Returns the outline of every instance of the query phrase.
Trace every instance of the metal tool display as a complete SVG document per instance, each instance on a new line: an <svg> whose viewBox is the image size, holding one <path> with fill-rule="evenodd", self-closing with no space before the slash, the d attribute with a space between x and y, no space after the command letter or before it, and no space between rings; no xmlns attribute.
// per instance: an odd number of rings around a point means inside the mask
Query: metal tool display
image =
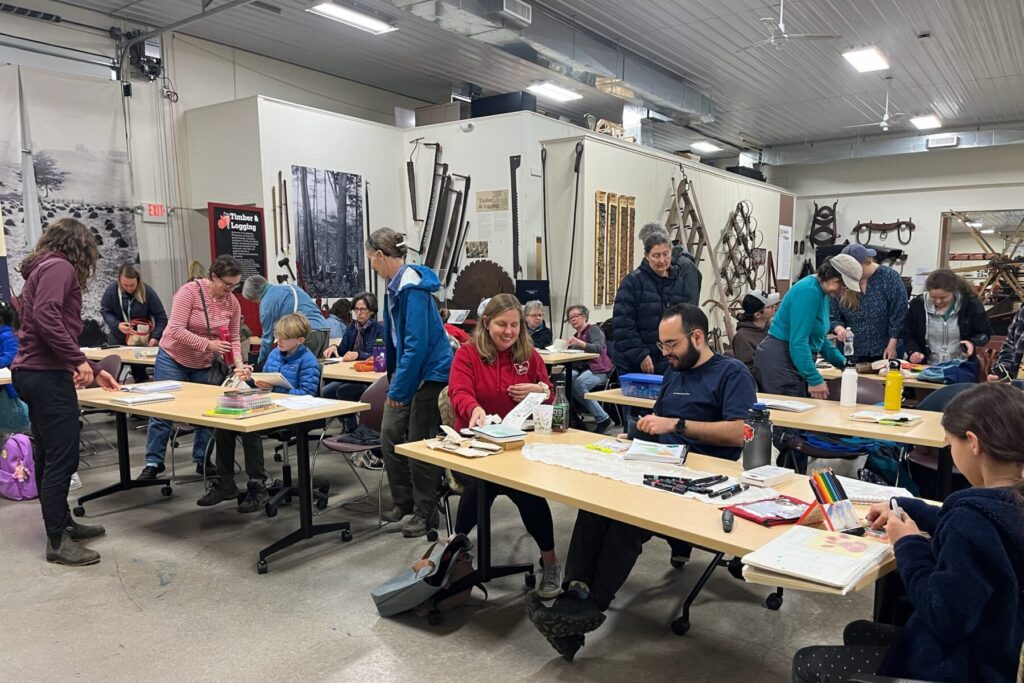
<svg viewBox="0 0 1024 683"><path fill-rule="evenodd" d="M366 180L364 186L365 227L367 243L372 231L370 213L370 182ZM372 262L369 256L367 259L366 270L368 285L368 291L376 295L377 291L377 277L375 272L372 268Z"/></svg>
<svg viewBox="0 0 1024 683"><path fill-rule="evenodd" d="M896 231L899 243L903 245L909 244L916 227L911 218L905 221L900 219L890 223L858 222L851 231L858 243L864 245L870 243L873 238L873 233L877 231L879 240L884 242L887 238L889 232ZM862 238L866 232L866 238Z"/></svg>
<svg viewBox="0 0 1024 683"><path fill-rule="evenodd" d="M520 260L520 234L518 188L518 170L521 164L521 155L513 155L509 157L510 167L510 203L512 226L513 277L518 280L523 278L523 269Z"/></svg>
<svg viewBox="0 0 1024 683"><path fill-rule="evenodd" d="M435 219L438 204L442 196L441 189L448 171L447 164L442 163L442 148L440 143L422 143L426 147L433 147L435 151L431 181L431 187L427 209L421 230L419 248L415 251L422 256L426 253Z"/></svg>
<svg viewBox="0 0 1024 683"><path fill-rule="evenodd" d="M418 208L416 179L414 157L418 149L419 143L424 138L420 137L413 140L410 144L413 144L413 149L406 164L407 179L410 196L412 221L419 222L417 206Z"/></svg>
<svg viewBox="0 0 1024 683"><path fill-rule="evenodd" d="M452 173L453 178L461 180L463 185L461 190L453 190L456 195L456 201L453 207L447 231L445 235L444 247L438 272L441 282L447 286L451 271L455 270L460 259L466 235L466 218L467 206L470 200L471 176Z"/></svg>
<svg viewBox="0 0 1024 683"><path fill-rule="evenodd" d="M836 213L837 201L831 205L820 206L815 202L811 226L808 234L808 238L814 247L829 246L834 245L837 239L836 220Z"/></svg>
<svg viewBox="0 0 1024 683"><path fill-rule="evenodd" d="M753 215L753 205L749 200L739 201L731 213L722 234L720 245L723 252L723 262L721 274L725 283L727 296L733 297L729 306L735 313L741 310L741 298L747 291L757 288L765 273L765 250L762 246L765 237L758 228L756 219Z"/></svg>
<svg viewBox="0 0 1024 683"><path fill-rule="evenodd" d="M278 231L278 211L276 186L271 186L272 227L274 244L275 257L280 255L280 249Z"/></svg>

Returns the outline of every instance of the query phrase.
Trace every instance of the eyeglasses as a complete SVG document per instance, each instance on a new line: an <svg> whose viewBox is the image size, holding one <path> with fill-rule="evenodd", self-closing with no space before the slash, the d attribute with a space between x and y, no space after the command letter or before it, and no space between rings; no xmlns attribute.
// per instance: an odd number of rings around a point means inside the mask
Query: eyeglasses
<svg viewBox="0 0 1024 683"><path fill-rule="evenodd" d="M656 348L663 353L667 351L671 352L679 343L683 338L688 338L692 337L693 331L692 333L687 334L682 338L674 340L667 342L660 342L660 341L656 343Z"/></svg>
<svg viewBox="0 0 1024 683"><path fill-rule="evenodd" d="M583 318L584 316L581 314L575 313L577 314L570 314L567 319L569 322Z"/></svg>
<svg viewBox="0 0 1024 683"><path fill-rule="evenodd" d="M355 307L353 310L356 312L367 312L371 310L366 307Z"/></svg>
<svg viewBox="0 0 1024 683"><path fill-rule="evenodd" d="M238 289L241 285L241 280L232 283L227 281L221 277L214 275L221 284L229 289L229 291L234 291Z"/></svg>

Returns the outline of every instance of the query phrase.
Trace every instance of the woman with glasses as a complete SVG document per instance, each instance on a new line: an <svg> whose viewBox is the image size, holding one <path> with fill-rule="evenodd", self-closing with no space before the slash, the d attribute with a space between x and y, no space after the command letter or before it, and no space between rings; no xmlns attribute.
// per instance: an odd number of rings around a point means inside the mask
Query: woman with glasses
<svg viewBox="0 0 1024 683"><path fill-rule="evenodd" d="M544 320L544 306L539 300L533 300L526 303L523 309L524 318L527 326L527 331L535 348L540 349L544 349L551 345L553 341L553 334L551 329L546 324Z"/></svg>
<svg viewBox="0 0 1024 683"><path fill-rule="evenodd" d="M373 346L378 338L383 339L385 331L383 325L376 318L378 308L376 296L368 292L361 292L354 297L352 302L355 320L347 329L338 346L330 345L324 353L325 357L340 356L343 361L365 360L371 356ZM362 382L331 382L322 389L321 395L326 398L353 401L358 401L369 385ZM357 422L356 415L345 415L343 421L348 432L355 429Z"/></svg>
<svg viewBox="0 0 1024 683"><path fill-rule="evenodd" d="M568 310L568 321L576 333L568 341L568 346L573 349L578 349L588 353L601 354L598 358L589 362L587 370L581 372L573 370L572 387L573 398L585 407L586 411L596 420L595 433L603 433L612 425L608 415L597 401L584 399L585 394L597 387L604 385L613 366L609 357L604 334L600 327L589 323L589 310L584 305L573 305Z"/></svg>
<svg viewBox="0 0 1024 683"><path fill-rule="evenodd" d="M174 294L169 321L161 339L154 371L154 380L175 380L185 382L206 383L215 353L222 354L226 360L233 362L237 373L243 376L250 370L243 363L240 344L240 304L232 293L239 287L242 277L242 265L230 255L221 255L210 265L208 277L188 282ZM151 418L147 427L146 464L138 480L154 480L165 468L166 447L173 428L172 421ZM209 429L196 428L192 456L198 474L203 474L205 467L205 455L210 436ZM228 339L223 342L219 331L226 327Z"/></svg>

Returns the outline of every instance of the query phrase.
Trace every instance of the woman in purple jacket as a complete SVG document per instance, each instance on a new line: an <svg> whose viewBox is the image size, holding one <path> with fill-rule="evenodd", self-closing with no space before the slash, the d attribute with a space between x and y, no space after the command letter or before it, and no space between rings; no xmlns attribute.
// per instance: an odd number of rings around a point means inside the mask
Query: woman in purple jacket
<svg viewBox="0 0 1024 683"><path fill-rule="evenodd" d="M605 335L599 326L589 324L589 310L584 305L573 305L568 310L567 318L575 333L568 341L568 348L590 353L599 353L600 357L589 362L588 369L580 373L574 369L572 380L572 397L584 406L586 410L596 421L595 433L603 434L611 425L611 419L597 401L584 399L585 394L606 383L613 366L608 354Z"/></svg>
<svg viewBox="0 0 1024 683"><path fill-rule="evenodd" d="M77 542L95 538L105 533L104 527L81 525L73 520L67 504L71 475L77 471L79 460L79 407L76 390L94 383L111 392L120 389L114 377L90 364L78 346L77 339L82 330L82 290L94 272L99 253L94 238L83 224L73 219L65 218L49 224L32 252L22 260L20 268L25 281L21 296L22 321L19 331L19 349L12 365L12 379L19 396L28 406L35 446L35 470L47 539L46 561L72 566L92 565L101 559L98 553Z"/></svg>

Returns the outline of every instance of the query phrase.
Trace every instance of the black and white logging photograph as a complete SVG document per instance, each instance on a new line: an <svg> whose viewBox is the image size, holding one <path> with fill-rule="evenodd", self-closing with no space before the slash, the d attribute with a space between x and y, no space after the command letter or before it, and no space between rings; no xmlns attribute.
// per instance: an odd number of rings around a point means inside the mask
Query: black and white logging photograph
<svg viewBox="0 0 1024 683"><path fill-rule="evenodd" d="M292 166L295 241L298 279L301 286L314 298L350 297L365 288L364 223L364 200L362 175L303 166Z"/></svg>

